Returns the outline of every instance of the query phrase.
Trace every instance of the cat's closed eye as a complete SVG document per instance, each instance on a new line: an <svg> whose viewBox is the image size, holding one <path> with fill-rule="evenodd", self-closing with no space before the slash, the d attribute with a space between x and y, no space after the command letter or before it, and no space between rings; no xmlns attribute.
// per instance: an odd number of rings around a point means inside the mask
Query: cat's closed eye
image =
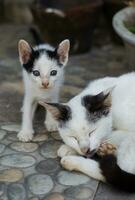
<svg viewBox="0 0 135 200"><path fill-rule="evenodd" d="M75 136L71 136L71 138L76 139L74 140L78 141L76 137Z"/></svg>
<svg viewBox="0 0 135 200"><path fill-rule="evenodd" d="M56 70L52 70L50 73L51 76L55 76L57 73L57 71Z"/></svg>
<svg viewBox="0 0 135 200"><path fill-rule="evenodd" d="M37 70L33 70L33 75L36 76L40 76L40 72Z"/></svg>
<svg viewBox="0 0 135 200"><path fill-rule="evenodd" d="M95 128L94 130L92 130L89 134L89 136L96 130Z"/></svg>

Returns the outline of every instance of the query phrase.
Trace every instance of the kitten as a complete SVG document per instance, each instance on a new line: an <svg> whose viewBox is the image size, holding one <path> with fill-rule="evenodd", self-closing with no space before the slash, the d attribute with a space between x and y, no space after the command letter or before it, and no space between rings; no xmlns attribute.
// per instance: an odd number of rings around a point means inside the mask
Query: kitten
<svg viewBox="0 0 135 200"><path fill-rule="evenodd" d="M54 119L58 121L58 130L65 144L58 149L58 155L62 158L61 163L63 167L69 170L76 170L84 173L98 180L105 181L120 189L130 192L135 192L135 87L135 72L123 75L118 78L108 77L91 82L84 91L72 99L66 104L48 104L41 102L42 105L52 113ZM109 155L105 155L95 160L94 157L86 158L88 153L92 155L97 152L101 144L108 141L110 144L115 145L117 150Z"/></svg>
<svg viewBox="0 0 135 200"><path fill-rule="evenodd" d="M26 142L32 139L34 132L32 122L37 105L39 100L43 98L48 102L58 102L60 88L63 82L64 76L64 66L67 64L70 45L69 40L65 40L60 43L56 49L55 49L49 45L40 45L33 48L24 40L20 40L18 45L20 62L23 68L23 76L25 89L25 93L23 105L22 126L21 130L18 135L19 140ZM47 111L45 124L48 131L52 131L56 130L57 126L56 120L54 120L49 112Z"/></svg>

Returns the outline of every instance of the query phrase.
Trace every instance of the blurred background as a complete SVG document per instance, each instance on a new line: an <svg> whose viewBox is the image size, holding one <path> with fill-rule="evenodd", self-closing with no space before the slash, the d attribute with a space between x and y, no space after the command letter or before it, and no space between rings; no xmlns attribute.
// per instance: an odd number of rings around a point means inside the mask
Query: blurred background
<svg viewBox="0 0 135 200"><path fill-rule="evenodd" d="M0 23L16 24L16 26L23 25L29 26L30 31L32 35L35 29L42 40L45 42L51 43L53 45L57 45L59 41L69 37L70 41L71 41L72 53L83 53L89 51L92 45L102 45L111 41L109 40L120 41L117 37L112 28L112 18L115 13L121 9L127 6L128 1L122 0L0 0Z"/></svg>

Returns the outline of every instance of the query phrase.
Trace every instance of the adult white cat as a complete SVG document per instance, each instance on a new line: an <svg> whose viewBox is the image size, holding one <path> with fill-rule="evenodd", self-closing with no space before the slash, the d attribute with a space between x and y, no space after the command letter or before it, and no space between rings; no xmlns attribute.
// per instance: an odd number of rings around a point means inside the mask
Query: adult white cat
<svg viewBox="0 0 135 200"><path fill-rule="evenodd" d="M117 187L126 191L135 192L135 121L135 73L129 73L116 78L108 77L91 82L87 88L80 94L72 99L66 104L48 104L42 103L53 115L55 120L57 120L59 124L58 128L61 136L66 145L61 146L57 154L62 158L61 163L63 167L69 170L76 170L84 173L96 179L108 182ZM87 158L87 153L93 155L104 141L108 141L117 147L115 154L106 155L99 159Z"/></svg>
<svg viewBox="0 0 135 200"><path fill-rule="evenodd" d="M64 78L64 66L67 64L70 45L69 40L62 41L56 49L48 45L40 45L34 48L32 48L25 40L20 40L18 45L20 61L23 68L23 76L25 88L25 93L23 107L22 126L21 130L18 135L20 140L26 142L32 139L34 132L32 122L33 118L37 105L38 101L43 98L47 101L52 102L58 102L60 86L61 86ZM55 131L57 127L57 123L51 116L47 111L45 124L48 130L49 131Z"/></svg>

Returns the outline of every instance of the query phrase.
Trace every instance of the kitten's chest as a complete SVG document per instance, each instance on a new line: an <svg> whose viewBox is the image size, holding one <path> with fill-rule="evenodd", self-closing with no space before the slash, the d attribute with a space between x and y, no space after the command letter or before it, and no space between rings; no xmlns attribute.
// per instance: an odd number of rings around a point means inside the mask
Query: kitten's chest
<svg viewBox="0 0 135 200"><path fill-rule="evenodd" d="M36 101L41 101L39 100L43 99L47 101L49 101L55 97L55 96L59 91L59 87L54 87L47 89L43 89L37 86L36 84L30 83L29 87L26 87L26 93L31 96L31 98L35 100Z"/></svg>
<svg viewBox="0 0 135 200"><path fill-rule="evenodd" d="M48 100L51 99L52 95L52 91L50 90L37 90L35 94L35 99L38 101L42 99Z"/></svg>

